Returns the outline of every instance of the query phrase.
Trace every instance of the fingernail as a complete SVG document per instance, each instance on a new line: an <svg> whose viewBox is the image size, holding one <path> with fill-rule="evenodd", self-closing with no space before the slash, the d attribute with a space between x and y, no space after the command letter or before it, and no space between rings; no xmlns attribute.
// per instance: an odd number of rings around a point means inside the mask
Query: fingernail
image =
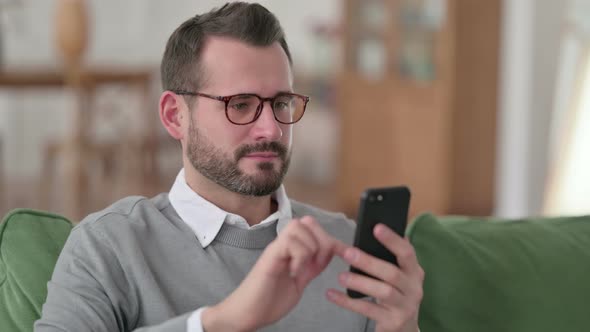
<svg viewBox="0 0 590 332"><path fill-rule="evenodd" d="M336 292L332 290L328 290L326 294L328 298L333 300L337 298L337 296L338 296Z"/></svg>
<svg viewBox="0 0 590 332"><path fill-rule="evenodd" d="M307 224L311 224L312 222L312 221L311 217L306 217L308 216L304 217L301 220L301 222Z"/></svg>
<svg viewBox="0 0 590 332"><path fill-rule="evenodd" d="M353 248L350 248L345 251L345 258L351 262L356 260L358 255L357 250Z"/></svg>
<svg viewBox="0 0 590 332"><path fill-rule="evenodd" d="M339 275L339 279L340 283L346 285L348 278L348 274L346 273L342 273Z"/></svg>
<svg viewBox="0 0 590 332"><path fill-rule="evenodd" d="M375 227L375 234L377 235L381 235L383 234L385 230L384 227L387 227L381 224L377 224Z"/></svg>

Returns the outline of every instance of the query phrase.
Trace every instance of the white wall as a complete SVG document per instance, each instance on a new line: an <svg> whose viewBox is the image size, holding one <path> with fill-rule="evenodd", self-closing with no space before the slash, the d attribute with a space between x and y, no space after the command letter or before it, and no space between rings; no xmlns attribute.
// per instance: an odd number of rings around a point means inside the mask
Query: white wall
<svg viewBox="0 0 590 332"><path fill-rule="evenodd" d="M181 22L198 13L223 5L227 1L213 0L172 0L168 1L154 0L86 0L91 10L93 29L91 33L91 42L87 59L89 64L115 63L119 64L150 65L159 64L166 40L171 33ZM57 0L25 1L22 8L17 8L5 14L6 31L4 38L5 63L9 66L30 65L54 65L58 63L54 47L54 10ZM315 55L310 43L312 41L311 24L320 20L326 22L338 23L341 15L341 0L300 0L296 1L280 0L258 0L278 17L286 32L288 41L297 64L304 68L310 67Z"/></svg>

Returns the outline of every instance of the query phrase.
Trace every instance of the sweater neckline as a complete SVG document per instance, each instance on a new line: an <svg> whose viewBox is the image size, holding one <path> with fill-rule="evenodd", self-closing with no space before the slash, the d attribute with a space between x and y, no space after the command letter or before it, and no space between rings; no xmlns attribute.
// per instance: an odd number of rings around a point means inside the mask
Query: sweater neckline
<svg viewBox="0 0 590 332"><path fill-rule="evenodd" d="M232 246L245 249L263 249L277 237L277 220L270 222L263 227L252 229L244 229L225 223L222 226L214 241L226 244Z"/></svg>

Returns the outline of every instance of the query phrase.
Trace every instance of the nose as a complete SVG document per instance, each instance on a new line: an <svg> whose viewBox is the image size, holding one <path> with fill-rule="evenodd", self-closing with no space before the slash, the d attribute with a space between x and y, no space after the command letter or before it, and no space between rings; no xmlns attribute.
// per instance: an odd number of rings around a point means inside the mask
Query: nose
<svg viewBox="0 0 590 332"><path fill-rule="evenodd" d="M279 123L275 119L272 108L270 102L264 101L261 112L257 120L252 124L254 124L251 130L252 134L256 140L261 140L274 141L278 140L282 137L283 133Z"/></svg>

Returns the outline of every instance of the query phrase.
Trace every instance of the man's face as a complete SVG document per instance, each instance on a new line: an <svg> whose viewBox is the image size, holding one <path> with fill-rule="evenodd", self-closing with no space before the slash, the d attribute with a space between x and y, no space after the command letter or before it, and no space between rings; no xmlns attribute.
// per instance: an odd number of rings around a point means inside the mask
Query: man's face
<svg viewBox="0 0 590 332"><path fill-rule="evenodd" d="M189 113L190 124L188 130L186 149L187 158L197 171L214 182L234 192L246 195L261 196L271 194L280 186L289 166L292 138L291 125L280 124L275 119L269 103L265 102L259 118L253 123L245 125L234 125L225 116L225 102L198 97ZM232 39L215 37L209 39L203 51L202 63L206 76L205 83L200 92L218 96L225 96L243 93L253 93L263 97L272 97L281 92L292 91L292 76L288 58L278 43L265 47L254 47Z"/></svg>

